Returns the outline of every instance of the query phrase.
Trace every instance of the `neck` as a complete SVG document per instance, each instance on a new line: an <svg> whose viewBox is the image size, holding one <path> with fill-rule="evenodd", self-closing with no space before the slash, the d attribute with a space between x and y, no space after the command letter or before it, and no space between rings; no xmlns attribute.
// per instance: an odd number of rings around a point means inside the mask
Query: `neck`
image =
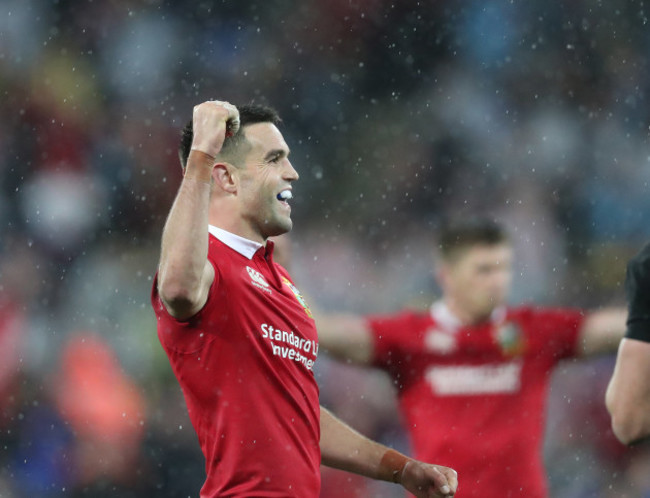
<svg viewBox="0 0 650 498"><path fill-rule="evenodd" d="M462 325L473 325L484 322L490 318L491 312L487 314L482 314L474 313L462 306L459 301L452 298L447 297L443 299L445 304L453 316L457 318Z"/></svg>
<svg viewBox="0 0 650 498"><path fill-rule="evenodd" d="M266 245L266 238L250 226L243 217L227 206L221 205L216 205L216 203L211 203L208 218L209 224L217 227L239 236Z"/></svg>

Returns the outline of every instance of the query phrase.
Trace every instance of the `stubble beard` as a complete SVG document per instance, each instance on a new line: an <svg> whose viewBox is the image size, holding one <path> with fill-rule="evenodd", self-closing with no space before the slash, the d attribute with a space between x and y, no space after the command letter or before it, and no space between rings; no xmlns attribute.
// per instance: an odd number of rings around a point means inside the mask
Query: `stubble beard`
<svg viewBox="0 0 650 498"><path fill-rule="evenodd" d="M290 232L293 226L293 223L290 216L281 215L276 212L272 212L270 217L269 215L263 224L263 231L266 238L281 235Z"/></svg>

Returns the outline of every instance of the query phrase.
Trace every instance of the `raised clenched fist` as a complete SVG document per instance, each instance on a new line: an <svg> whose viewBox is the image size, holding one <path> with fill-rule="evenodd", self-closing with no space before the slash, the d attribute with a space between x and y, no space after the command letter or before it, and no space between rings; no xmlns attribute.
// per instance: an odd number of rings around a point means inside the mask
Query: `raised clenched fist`
<svg viewBox="0 0 650 498"><path fill-rule="evenodd" d="M227 134L233 134L237 132L240 124L239 119L239 113L236 107L228 102L216 101L208 101L194 107L193 112L193 139L191 149L200 151L214 158L216 158L222 147Z"/></svg>

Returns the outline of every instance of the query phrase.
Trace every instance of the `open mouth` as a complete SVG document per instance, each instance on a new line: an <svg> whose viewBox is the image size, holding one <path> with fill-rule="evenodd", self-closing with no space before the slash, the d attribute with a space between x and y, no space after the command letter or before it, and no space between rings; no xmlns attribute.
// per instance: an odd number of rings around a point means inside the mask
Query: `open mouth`
<svg viewBox="0 0 650 498"><path fill-rule="evenodd" d="M292 193L290 189L286 189L277 194L277 199L284 204L288 206L289 205L287 201L288 201L293 198L293 197Z"/></svg>

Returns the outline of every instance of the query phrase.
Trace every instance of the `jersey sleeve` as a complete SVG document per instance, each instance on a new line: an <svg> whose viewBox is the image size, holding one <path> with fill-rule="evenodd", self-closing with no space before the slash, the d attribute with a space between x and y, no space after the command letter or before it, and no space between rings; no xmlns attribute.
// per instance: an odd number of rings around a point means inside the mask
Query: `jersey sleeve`
<svg viewBox="0 0 650 498"><path fill-rule="evenodd" d="M213 307L215 302L218 298L218 291L220 280L220 275L216 263L209 259L214 268L214 278L209 290L206 304L193 316L184 320L179 320L169 314L157 290L157 284L158 274L155 275L152 287L151 301L158 323L158 333L160 340L165 347L181 353L190 353L198 350L209 340L214 333L212 327L202 326L207 310Z"/></svg>
<svg viewBox="0 0 650 498"><path fill-rule="evenodd" d="M418 331L414 322L414 314L410 312L403 312L395 315L371 315L366 317L366 323L372 335L373 341L373 351L372 362L374 366L389 370L399 370L400 365L404 364L410 351L418 350Z"/></svg>
<svg viewBox="0 0 650 498"><path fill-rule="evenodd" d="M535 332L532 339L537 351L555 361L576 356L577 354L579 333L585 319L584 312L578 309L562 308L543 308L532 311L532 318Z"/></svg>

